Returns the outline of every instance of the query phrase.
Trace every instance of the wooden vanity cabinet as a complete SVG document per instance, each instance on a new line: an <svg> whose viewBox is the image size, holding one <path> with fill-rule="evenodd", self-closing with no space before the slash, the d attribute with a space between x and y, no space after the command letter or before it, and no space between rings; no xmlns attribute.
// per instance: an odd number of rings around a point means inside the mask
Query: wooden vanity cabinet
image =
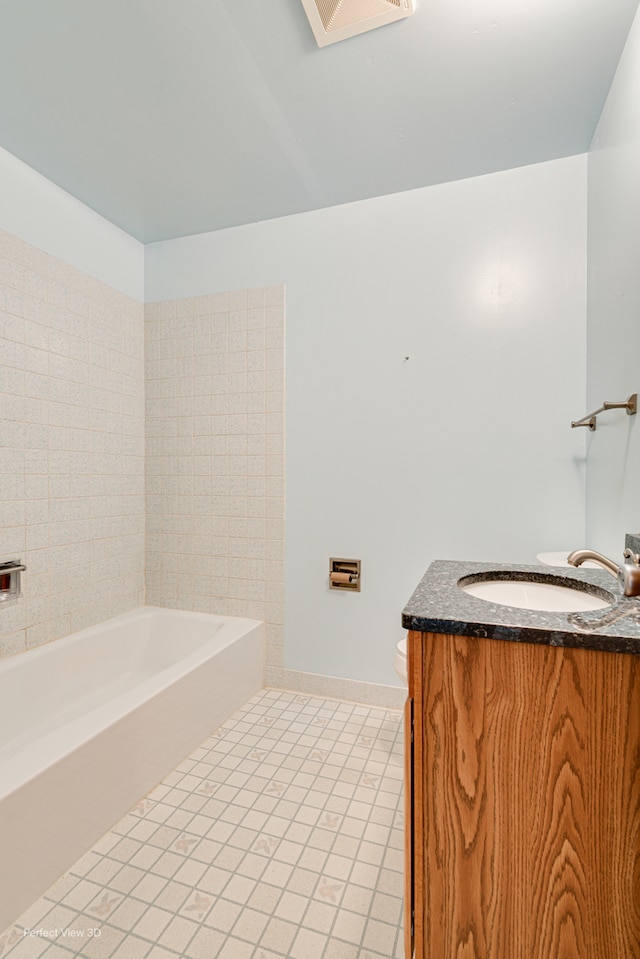
<svg viewBox="0 0 640 959"><path fill-rule="evenodd" d="M635 655L411 631L408 640L409 697L406 708L406 852L405 945L407 958L426 959L640 959L640 657Z"/></svg>

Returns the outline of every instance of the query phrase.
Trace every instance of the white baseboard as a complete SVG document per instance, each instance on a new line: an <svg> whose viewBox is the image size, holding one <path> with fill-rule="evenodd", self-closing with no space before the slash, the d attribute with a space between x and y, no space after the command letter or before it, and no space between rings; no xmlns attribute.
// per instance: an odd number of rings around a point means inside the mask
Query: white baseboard
<svg viewBox="0 0 640 959"><path fill-rule="evenodd" d="M388 709L402 709L407 697L406 687L379 684L309 673L283 668L267 666L265 673L265 685L321 697L348 701Z"/></svg>

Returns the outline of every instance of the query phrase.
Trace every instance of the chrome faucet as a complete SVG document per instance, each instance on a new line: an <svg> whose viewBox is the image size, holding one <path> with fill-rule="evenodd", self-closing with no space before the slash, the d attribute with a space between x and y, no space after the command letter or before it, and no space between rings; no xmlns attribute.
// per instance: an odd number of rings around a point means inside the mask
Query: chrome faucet
<svg viewBox="0 0 640 959"><path fill-rule="evenodd" d="M567 562L571 565L577 567L587 561L595 562L617 578L620 590L624 596L640 596L640 555L632 553L630 549L625 549L623 555L624 559L629 561L619 566L613 561L598 552L588 549L579 549L570 553L567 557Z"/></svg>

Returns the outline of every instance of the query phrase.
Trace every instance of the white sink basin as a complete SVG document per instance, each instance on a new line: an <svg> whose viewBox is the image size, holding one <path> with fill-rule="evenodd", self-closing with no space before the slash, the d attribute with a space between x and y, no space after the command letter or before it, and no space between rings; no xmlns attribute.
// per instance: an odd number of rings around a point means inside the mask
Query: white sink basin
<svg viewBox="0 0 640 959"><path fill-rule="evenodd" d="M460 588L470 595L496 604L531 610L561 612L585 611L605 608L611 605L613 595L609 601L594 593L569 586L523 580L484 580L468 584L461 581Z"/></svg>

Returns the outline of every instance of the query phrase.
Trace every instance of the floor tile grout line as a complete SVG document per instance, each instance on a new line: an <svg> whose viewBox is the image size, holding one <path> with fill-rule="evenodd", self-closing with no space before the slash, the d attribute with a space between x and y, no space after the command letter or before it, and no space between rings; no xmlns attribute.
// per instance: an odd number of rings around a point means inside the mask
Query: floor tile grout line
<svg viewBox="0 0 640 959"><path fill-rule="evenodd" d="M107 888L121 900L114 910L114 915L125 901L136 901L145 907L136 918L132 928L128 929L106 923L123 936L131 935L149 944L149 952L155 943L133 930L153 908L161 909L157 902L162 893L170 884L180 882L174 878L180 873L181 865L171 873L153 872L153 866L166 855L171 853L173 844L186 834L194 837L196 844L192 850L187 849L183 861L187 863L192 861L191 856L199 843L207 839L209 830L189 831L199 816L217 821L213 816L205 816L202 810L209 800L196 808L193 801L196 791L206 780L202 774L192 772L196 768L207 765L206 759L216 760L216 766L211 762L211 769L220 767L219 758L227 756L235 750L244 755L235 755L233 764L226 767L224 779L216 784L215 794L226 785L236 798L242 791L253 795L250 805L243 806L244 812L240 819L222 820L230 826L231 830L210 864L215 864L219 855L230 845L229 841L234 835L238 840L242 829L251 837L249 843L245 835L237 845L230 847L238 852L240 858L233 869L217 867L218 871L230 873L219 893L211 893L215 901L226 900L223 893L249 855L256 854L252 847L255 836L260 833L251 827L243 825L249 814L265 795L265 788L257 790L257 775L263 762L258 763L252 770L238 774L238 769L248 762L251 746L263 744L272 763L267 763L272 768L264 770L264 782L274 781L274 775L288 784L283 795L278 796L268 813L264 805L260 815L266 815L265 824L272 818L290 822L288 827L277 835L278 845L273 849L274 854L280 843L290 843L292 847L299 846L302 850L311 849L321 853L322 867L300 867L301 853L292 862L285 858L276 861L272 853L269 859L290 867L289 876L301 869L315 878L313 888L317 888L325 877L334 878L325 870L332 854L344 859L343 851L335 851L341 834L338 827L329 845L309 845L309 841L314 832L322 828L321 819L322 811L329 807L341 809L339 815L341 824L349 817L363 824L357 843L354 860L344 878L339 880L343 886L340 903L336 908L330 928L317 935L325 935L325 951L331 939L331 933L335 926L346 891L349 886L356 862L365 842L372 846L379 846L388 850L395 848L389 845L401 797L397 796L395 803L388 804L394 794L393 785L394 776L386 777L389 768L401 762L399 750L395 750L401 739L401 712L393 713L393 725L396 729L385 728L385 724L391 722L391 710L378 707L364 707L350 704L346 710L340 701L332 701L330 708L325 700L314 697L287 697L280 692L274 701L268 690L263 692L222 726L218 741L227 735L229 748L223 752L216 748L217 744L212 734L198 747L144 799L163 786L162 795L152 801L155 805L164 804L171 810L163 819L155 820L143 813L139 816L134 815L135 806L116 824L111 832L115 838L105 853L96 854L101 862L108 860L119 866L106 882L89 877L97 864L85 864L81 874L68 873L74 876L73 884L65 890L61 898L53 901L43 896L50 905L43 915L43 919L57 907L69 909L64 903L65 898L84 881L93 883L99 890L81 909L73 908L76 918L83 915L89 919L86 911ZM294 838L288 838L291 828L298 820L292 819L287 804L295 805L295 800L286 800L286 791L293 787L308 796L312 791L316 797L312 808L317 812L314 822L304 825L309 831L304 840L301 835ZM163 879L164 885L151 900L142 899L134 893L140 879L125 892L114 888L119 876L129 868L140 869L142 877L152 875ZM342 911L363 918L363 926L359 938L359 946L363 941L367 922L372 919L393 928L394 924L383 918L372 917L371 912L383 869L393 872L390 868L384 867L385 853L381 851L381 859L379 863L365 861L374 871L378 870L376 881L373 887L362 886L358 883L351 883L352 887L368 888L370 896L366 915L346 909ZM373 838L366 839L368 824L382 825L371 817L382 790L382 783L387 781L386 798L380 809L391 817L385 828L387 838L385 842L376 842ZM345 751L339 753L341 764L332 764L325 760L313 774L304 768L313 749L312 742L321 743L324 736L327 749L327 759L336 758L332 753L339 744ZM167 905L163 910L171 916L164 928L169 928L173 919L180 917L185 918L181 912L198 886L198 881L191 883L183 880L182 885L191 888L178 908ZM361 792L366 787L362 782L367 762L376 762L375 775L378 784L369 797ZM149 847L160 850L152 866L135 866L132 862L140 850ZM275 733L279 731L279 737L264 732L255 743L256 715L268 716L270 712L274 713L267 727ZM341 795L335 791L345 771L349 771L350 762L356 768L351 770L357 781L348 783L345 792L352 795ZM315 900L311 892L308 896L309 901L299 921L283 920L297 928L292 943L304 928L304 918ZM250 907L261 914L274 916L288 889L288 878L269 914L259 907ZM172 830L173 835L165 845L154 845L148 841L163 829ZM132 844L132 849L125 860L109 855L115 848L128 841ZM156 827L143 839L131 835L144 820ZM365 730L368 734L365 738L371 740L367 754L358 753L362 746L358 741L358 731L362 737ZM242 912L239 912L228 930L221 934L226 942L239 924ZM325 720L312 734L309 729L310 719L308 713ZM269 884L262 881L263 869L256 878L249 873L239 874L254 881L254 888ZM172 796L172 802L167 797L185 781L190 782L190 787L182 789L184 796ZM256 943L239 935L235 936L254 948L254 954L261 948L260 937ZM171 824L171 818L175 816L180 821L179 812L186 818L178 825ZM301 775L308 778L304 786L295 784L296 779ZM351 803L358 803L352 817L347 816ZM211 906L199 922L200 929L204 928L206 915L211 911ZM286 748L280 750L271 747L286 740ZM353 940L338 937L334 939L353 946ZM242 751L239 747L249 737L252 741ZM306 757L294 754L295 750L305 751ZM188 942L192 942L198 931L194 930ZM342 838L356 838L346 833ZM289 853L289 847L283 848L283 852ZM232 800L227 800L227 806L231 805ZM296 849L292 848L291 855L295 854ZM207 860L195 860L201 864ZM302 728L293 730L294 725ZM349 726L348 735L344 729ZM394 763L394 755L399 757ZM392 898L387 891L386 896ZM127 885L131 880L129 875Z"/></svg>
<svg viewBox="0 0 640 959"><path fill-rule="evenodd" d="M358 854L361 850L364 840L362 837L359 841L357 850L354 856L354 863L349 872L349 876L345 881L345 888L349 880L349 878L352 874L356 864L359 862ZM363 924L362 932L357 943L358 948L362 947L364 935L365 935L366 919L370 917L371 904L370 903L368 912ZM330 944L329 938L323 952L323 957L326 956L326 959L331 959L331 958L327 951ZM332 931L335 927L336 923L338 920L339 909L337 909L332 926ZM374 890L372 888L372 894L371 901L373 901ZM342 895L344 899L345 890L343 890Z"/></svg>
<svg viewBox="0 0 640 959"><path fill-rule="evenodd" d="M333 921L331 928L328 933L327 938L327 945L325 946L325 950L328 947L331 930L334 928L338 918L339 910L336 910L336 914ZM353 867L349 870L349 873L342 883L345 888L348 884L349 880ZM364 934L364 927L363 931L357 944L359 946L362 942L362 938ZM322 881L322 876L327 874L324 870L320 876L319 882ZM363 839L360 839L358 846L358 851L362 845ZM331 847L332 850L338 837L337 834ZM305 915L309 908L311 903L305 911ZM355 860L357 861L357 854L356 852ZM350 940L342 940L348 942ZM364 725L359 728L364 728ZM299 927L302 928L302 923ZM343 891L343 897L344 895L344 889ZM327 857L328 859L328 852Z"/></svg>
<svg viewBox="0 0 640 959"><path fill-rule="evenodd" d="M233 927L232 928L229 932L231 935L238 924L240 922L241 916L239 915L234 923ZM278 902L274 904L274 912L277 911L277 906L284 896L284 889L280 897L279 896ZM224 888L221 892L220 895L224 897ZM332 849L335 844L335 838L334 841L331 847ZM347 877L344 884L348 883L348 877ZM185 829L186 831L187 827L185 824ZM244 937L238 936L238 938L242 938ZM328 850L327 852L327 859L328 857ZM299 736L297 741L299 741ZM274 812L276 811L274 808ZM236 827L239 828L239 827L240 826ZM228 837L231 838L231 837L232 836ZM361 846L357 847L360 848L360 847Z"/></svg>

